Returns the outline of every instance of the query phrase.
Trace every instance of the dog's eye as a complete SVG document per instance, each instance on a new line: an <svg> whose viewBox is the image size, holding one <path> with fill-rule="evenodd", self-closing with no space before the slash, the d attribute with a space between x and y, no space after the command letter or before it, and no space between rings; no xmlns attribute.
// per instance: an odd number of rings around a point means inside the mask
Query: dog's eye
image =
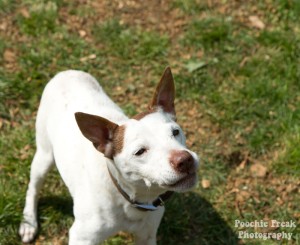
<svg viewBox="0 0 300 245"><path fill-rule="evenodd" d="M140 156L146 152L146 149L144 148L142 148L138 150L135 154L136 156Z"/></svg>
<svg viewBox="0 0 300 245"><path fill-rule="evenodd" d="M175 137L179 135L180 132L179 129L173 129L172 131L172 135Z"/></svg>

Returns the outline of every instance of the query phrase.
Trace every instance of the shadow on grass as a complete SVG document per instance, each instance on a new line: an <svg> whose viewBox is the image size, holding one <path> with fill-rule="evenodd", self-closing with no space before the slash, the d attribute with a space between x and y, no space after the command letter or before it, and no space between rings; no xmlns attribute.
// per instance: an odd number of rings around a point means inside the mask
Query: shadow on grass
<svg viewBox="0 0 300 245"><path fill-rule="evenodd" d="M68 195L60 196L56 196L53 195L45 197L41 197L39 201L39 231L42 232L37 235L43 234L46 238L51 240L54 237L60 236L61 242L66 241L61 244L67 244L67 240L66 242L68 232L71 227L74 220L73 209L73 203L72 198ZM65 240L62 240L64 236Z"/></svg>
<svg viewBox="0 0 300 245"><path fill-rule="evenodd" d="M39 199L39 203L38 205L39 211L42 210L45 214L45 211L50 210L54 211L56 213L60 214L64 216L73 217L73 203L72 198L68 196L68 197L57 196L53 195L54 196L48 196L42 197Z"/></svg>
<svg viewBox="0 0 300 245"><path fill-rule="evenodd" d="M188 245L202 245L206 244L213 245L229 244L233 245L238 244L238 240L237 236L208 201L195 193L187 193L183 194L176 194L166 205L166 211L158 232L158 244L165 245L174 245L172 244L181 245L181 244Z"/></svg>
<svg viewBox="0 0 300 245"><path fill-rule="evenodd" d="M238 240L237 236L208 201L202 197L194 193L185 193L183 194L175 194L166 204L166 211L158 232L157 240L159 245L200 245L220 245L224 244L236 245L238 244ZM71 197L51 196L43 197L39 200L39 210L43 210L44 215L50 217L46 214L48 213L52 215L52 220L58 220L73 217L73 203ZM39 221L43 223L46 221Z"/></svg>

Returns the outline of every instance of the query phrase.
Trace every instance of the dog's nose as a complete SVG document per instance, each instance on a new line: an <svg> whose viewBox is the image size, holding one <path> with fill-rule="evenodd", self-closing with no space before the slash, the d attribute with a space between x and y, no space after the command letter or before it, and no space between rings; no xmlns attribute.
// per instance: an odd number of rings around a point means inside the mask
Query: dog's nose
<svg viewBox="0 0 300 245"><path fill-rule="evenodd" d="M187 173L191 172L194 168L194 160L192 156L189 152L185 151L172 151L171 153L170 162L175 171L181 173Z"/></svg>

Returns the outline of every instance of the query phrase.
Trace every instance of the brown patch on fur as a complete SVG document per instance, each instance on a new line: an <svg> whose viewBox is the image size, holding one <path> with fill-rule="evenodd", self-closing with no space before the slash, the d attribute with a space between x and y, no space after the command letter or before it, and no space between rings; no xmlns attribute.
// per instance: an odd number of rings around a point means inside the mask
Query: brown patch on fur
<svg viewBox="0 0 300 245"><path fill-rule="evenodd" d="M139 120L140 120L146 116L152 113L158 112L157 111L157 109L155 108L151 109L149 109L149 110L138 114L132 117L132 119Z"/></svg>
<svg viewBox="0 0 300 245"><path fill-rule="evenodd" d="M158 110L157 106L156 108L149 109L149 110L138 114L132 117L132 119L139 120L143 119L143 118L152 113L154 113L158 111ZM172 116L173 121L175 121L176 123L177 119L175 115Z"/></svg>
<svg viewBox="0 0 300 245"><path fill-rule="evenodd" d="M125 129L126 129L124 125L120 125L122 126L117 127L115 131L114 132L112 143L113 143L113 156L118 155L116 154L121 153L124 145L124 139Z"/></svg>

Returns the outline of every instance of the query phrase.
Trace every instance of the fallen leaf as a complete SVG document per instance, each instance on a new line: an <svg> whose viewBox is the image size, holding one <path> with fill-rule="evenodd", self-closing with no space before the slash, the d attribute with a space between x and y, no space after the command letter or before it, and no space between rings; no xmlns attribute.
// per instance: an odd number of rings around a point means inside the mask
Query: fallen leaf
<svg viewBox="0 0 300 245"><path fill-rule="evenodd" d="M29 18L30 17L30 13L29 12L26 8L22 8L20 11L21 15L25 18Z"/></svg>
<svg viewBox="0 0 300 245"><path fill-rule="evenodd" d="M16 56L14 52L10 49L6 49L4 52L3 57L5 61L11 63L15 62L16 58Z"/></svg>
<svg viewBox="0 0 300 245"><path fill-rule="evenodd" d="M248 161L248 160L246 157L238 166L236 169L238 171L243 170L244 169L246 164Z"/></svg>
<svg viewBox="0 0 300 245"><path fill-rule="evenodd" d="M288 184L286 188L286 191L289 193L293 192L298 190L298 187L297 186L292 184Z"/></svg>
<svg viewBox="0 0 300 245"><path fill-rule="evenodd" d="M244 202L248 200L251 196L252 195L248 192L243 190L238 192L237 191L236 197L236 201L240 202Z"/></svg>
<svg viewBox="0 0 300 245"><path fill-rule="evenodd" d="M204 189L206 189L210 187L210 181L206 179L202 179L201 184Z"/></svg>
<svg viewBox="0 0 300 245"><path fill-rule="evenodd" d="M183 53L185 54L182 54L182 58L186 60L192 59L191 58L191 54L187 53Z"/></svg>
<svg viewBox="0 0 300 245"><path fill-rule="evenodd" d="M30 155L30 152L29 151L31 148L32 147L28 144L26 145L21 149L20 153L20 157L18 157L22 160L23 160L27 159Z"/></svg>
<svg viewBox="0 0 300 245"><path fill-rule="evenodd" d="M279 206L280 204L280 206L284 204L284 201L279 197L277 197L276 200L278 204Z"/></svg>
<svg viewBox="0 0 300 245"><path fill-rule="evenodd" d="M239 65L240 68L244 67L247 62L248 62L249 58L250 57L244 57Z"/></svg>
<svg viewBox="0 0 300 245"><path fill-rule="evenodd" d="M251 164L250 171L251 172L253 176L262 178L266 176L267 172L267 168L261 164L260 163L256 163L252 165Z"/></svg>
<svg viewBox="0 0 300 245"><path fill-rule="evenodd" d="M207 63L202 61L198 61L194 62L195 61L191 61L185 65L188 71L191 73L206 66L207 64Z"/></svg>
<svg viewBox="0 0 300 245"><path fill-rule="evenodd" d="M261 29L261 30L265 28L265 24L260 20L258 16L249 16L249 20L252 26L256 28Z"/></svg>
<svg viewBox="0 0 300 245"><path fill-rule="evenodd" d="M0 30L6 31L8 25L7 22L4 22L0 24Z"/></svg>
<svg viewBox="0 0 300 245"><path fill-rule="evenodd" d="M294 215L295 218L300 218L300 212L296 213Z"/></svg>
<svg viewBox="0 0 300 245"><path fill-rule="evenodd" d="M85 37L87 34L88 33L84 30L79 30L79 33L80 37Z"/></svg>
<svg viewBox="0 0 300 245"><path fill-rule="evenodd" d="M241 209L239 201L235 201L235 207L237 212L241 218L244 218L244 216L242 212L242 209Z"/></svg>
<svg viewBox="0 0 300 245"><path fill-rule="evenodd" d="M97 55L96 57L96 54L93 54L80 58L81 63L82 62L86 62L84 61L96 59Z"/></svg>
<svg viewBox="0 0 300 245"><path fill-rule="evenodd" d="M23 149L24 151L28 151L31 147L28 143L27 145L25 145Z"/></svg>

